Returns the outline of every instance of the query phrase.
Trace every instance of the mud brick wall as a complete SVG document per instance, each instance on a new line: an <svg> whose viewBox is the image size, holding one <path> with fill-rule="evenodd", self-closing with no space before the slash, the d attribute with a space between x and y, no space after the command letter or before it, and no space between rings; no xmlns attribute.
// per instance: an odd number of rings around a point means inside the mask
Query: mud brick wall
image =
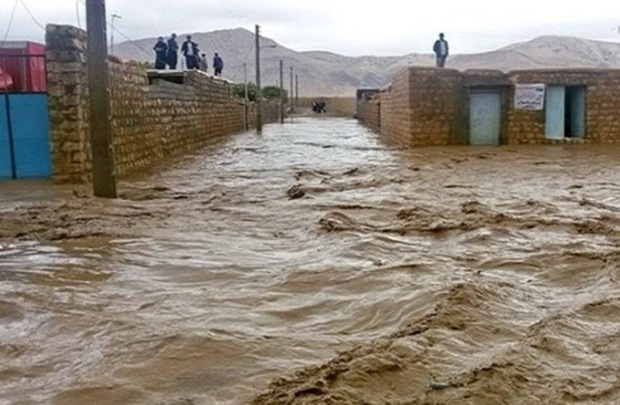
<svg viewBox="0 0 620 405"><path fill-rule="evenodd" d="M147 166L163 158L199 148L208 139L245 130L244 106L243 101L234 96L230 84L197 72L186 72L185 84L178 84L155 78L151 86L143 69L138 66L126 64L110 63L111 113L114 142L114 153L117 172L121 175L134 169Z"/></svg>
<svg viewBox="0 0 620 405"><path fill-rule="evenodd" d="M409 68L400 72L389 87L380 93L380 127L383 134L406 147L429 146L440 146L458 143L462 137L464 96L463 76L457 70L428 68Z"/></svg>
<svg viewBox="0 0 620 405"><path fill-rule="evenodd" d="M620 143L620 70L569 69L517 71L506 74L498 71L473 71L459 72L455 70L430 68L410 68L397 75L389 88L380 93L381 114L381 132L406 147L427 146L437 146L469 143L469 91L484 89L499 92L502 96L502 126L500 138L502 144L562 144L585 143ZM586 138L547 139L545 135L545 111L534 111L518 110L514 109L515 84L525 84L542 83L548 86L586 86Z"/></svg>
<svg viewBox="0 0 620 405"><path fill-rule="evenodd" d="M380 96L380 110L381 124L380 126L381 134L404 146L412 145L412 134L411 130L413 121L411 113L410 102L410 76L408 70L402 70L395 76L391 85L381 91Z"/></svg>
<svg viewBox="0 0 620 405"><path fill-rule="evenodd" d="M539 70L510 72L508 76L512 83L543 83L547 85L576 86L586 86L586 134L584 139L565 139L553 140L545 138L545 111L532 111L516 110L511 107L508 113L508 144L559 144L582 143L620 143L620 70L582 70ZM511 92L511 100L514 100L514 88Z"/></svg>
<svg viewBox="0 0 620 405"><path fill-rule="evenodd" d="M148 79L142 70L137 66L133 66L116 63L109 63L110 79L110 108L113 137L113 148L117 173L121 174L132 168L143 167L165 156L163 148L166 139L160 135L160 127L165 134L167 130L164 116L160 115L160 111L164 108L163 103L149 98ZM172 122L172 114L168 119ZM175 113L171 109L170 114Z"/></svg>
<svg viewBox="0 0 620 405"><path fill-rule="evenodd" d="M150 84L145 70L138 65L108 62L110 74L110 106L114 156L117 176L121 176L133 170L151 165L166 157L194 150L205 144L209 139L243 131L247 124L254 125L252 110L246 120L246 107L241 99L233 95L231 83L208 76L200 72L185 72L183 85L157 79ZM53 181L60 183L81 183L90 181L92 168L92 156L90 147L88 87L86 61L86 36L84 31L68 26L48 25L46 37L51 129L51 145L53 160ZM277 106L266 104L264 111L264 123L277 121Z"/></svg>
<svg viewBox="0 0 620 405"><path fill-rule="evenodd" d="M360 116L359 119L363 124L375 132L380 133L381 129L381 98L379 94L365 98L359 102L359 112Z"/></svg>
<svg viewBox="0 0 620 405"><path fill-rule="evenodd" d="M410 85L409 102L412 120L410 142L407 146L442 146L451 144L461 129L459 119L462 115L463 104L464 100L463 93L463 77L459 71L448 69L422 68L410 68L408 72Z"/></svg>

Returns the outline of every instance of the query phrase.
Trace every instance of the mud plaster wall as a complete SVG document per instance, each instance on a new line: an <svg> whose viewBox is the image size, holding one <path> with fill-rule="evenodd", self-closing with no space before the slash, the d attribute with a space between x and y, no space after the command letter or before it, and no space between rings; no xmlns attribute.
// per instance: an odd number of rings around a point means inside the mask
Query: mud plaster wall
<svg viewBox="0 0 620 405"><path fill-rule="evenodd" d="M187 72L184 85L156 79L150 86L145 70L137 65L109 62L110 80L110 107L113 141L113 149L117 175L121 176L133 170L150 165L166 157L197 149L211 138L243 131L246 127L246 107L241 100L233 95L230 83L195 72ZM47 27L47 61L53 171L53 181L60 183L78 183L87 182L91 180L92 159L88 118L89 108L86 57L86 32L74 27L51 25ZM274 122L277 118L277 108L267 105L264 114L264 122ZM248 106L247 125L254 125L253 108Z"/></svg>
<svg viewBox="0 0 620 405"><path fill-rule="evenodd" d="M380 132L406 147L425 146L438 146L469 143L469 92L484 89L502 93L502 121L500 138L502 144L560 144L583 143L620 143L620 70L553 70L517 71L506 74L496 71L472 71L460 72L448 69L422 68L411 68L396 75L390 87L380 93L381 115ZM543 83L547 85L586 86L586 138L546 139L545 134L545 111L514 110L514 84ZM369 99L362 103L362 109L371 108Z"/></svg>

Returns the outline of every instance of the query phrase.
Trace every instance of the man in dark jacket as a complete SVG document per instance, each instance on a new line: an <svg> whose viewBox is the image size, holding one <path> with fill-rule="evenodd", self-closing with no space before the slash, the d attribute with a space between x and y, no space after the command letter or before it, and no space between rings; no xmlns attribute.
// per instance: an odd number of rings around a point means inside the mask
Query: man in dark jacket
<svg viewBox="0 0 620 405"><path fill-rule="evenodd" d="M163 37L159 37L157 42L153 49L156 53L155 69L162 70L166 69L166 64L167 50L168 48L165 42Z"/></svg>
<svg viewBox="0 0 620 405"><path fill-rule="evenodd" d="M224 64L222 59L216 51L213 61L214 75L217 76L221 76L222 71L224 66Z"/></svg>
<svg viewBox="0 0 620 405"><path fill-rule="evenodd" d="M171 70L176 70L178 62L178 52L179 48L178 44L176 40L177 36L174 32L169 39L167 43L168 48L167 59L167 64Z"/></svg>
<svg viewBox="0 0 620 405"><path fill-rule="evenodd" d="M187 35L186 40L182 46L182 52L186 59L186 65L187 69L191 70L195 69L199 69L198 61L199 57L199 50L198 46L192 39L191 35Z"/></svg>
<svg viewBox="0 0 620 405"><path fill-rule="evenodd" d="M440 32L439 39L434 43L433 50L436 56L436 66L442 68L444 67L447 58L449 54L449 49L448 42L444 38L444 34Z"/></svg>

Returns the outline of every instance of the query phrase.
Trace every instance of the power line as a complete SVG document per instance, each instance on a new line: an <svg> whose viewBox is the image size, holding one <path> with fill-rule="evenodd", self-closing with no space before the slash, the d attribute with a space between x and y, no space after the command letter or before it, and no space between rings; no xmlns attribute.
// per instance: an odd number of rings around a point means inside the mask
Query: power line
<svg viewBox="0 0 620 405"><path fill-rule="evenodd" d="M38 27L45 31L46 29L35 17L32 13L27 5L24 0L19 0L19 1L25 9L32 20Z"/></svg>
<svg viewBox="0 0 620 405"><path fill-rule="evenodd" d="M18 5L20 0L16 0L13 7L10 17L6 32L2 41L1 46L3 47L7 40L13 23L16 11Z"/></svg>
<svg viewBox="0 0 620 405"><path fill-rule="evenodd" d="M127 41L146 54L150 56L153 54L137 43L137 42L126 35L117 28L110 23L108 21L108 26L113 29L113 31L117 33L121 36Z"/></svg>
<svg viewBox="0 0 620 405"><path fill-rule="evenodd" d="M239 69L243 69L243 65L247 63L245 62L250 55L250 54L254 49L254 45L253 41L250 41L248 49L244 56L241 59L242 62L241 65L234 66L233 69L234 71L238 71Z"/></svg>
<svg viewBox="0 0 620 405"><path fill-rule="evenodd" d="M129 37L119 30L119 29L106 19L107 25L115 32L121 36L127 41L146 54L150 56L151 56L151 52L148 51L134 40ZM76 0L77 3L81 3L85 6L85 0Z"/></svg>

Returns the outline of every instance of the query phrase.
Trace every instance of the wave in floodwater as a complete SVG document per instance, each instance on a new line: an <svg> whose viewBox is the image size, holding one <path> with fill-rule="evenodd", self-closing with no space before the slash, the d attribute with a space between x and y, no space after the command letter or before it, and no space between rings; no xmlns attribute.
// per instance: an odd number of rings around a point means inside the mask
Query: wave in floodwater
<svg viewBox="0 0 620 405"><path fill-rule="evenodd" d="M350 120L305 118L286 125L267 125L263 135L247 133L215 141L203 150L123 181L119 201L94 200L82 189L54 188L38 183L1 183L0 193L0 403L105 404L277 404L372 403L513 404L620 403L620 191L618 167L620 148L587 146L569 147L435 148L406 151L388 143Z"/></svg>

